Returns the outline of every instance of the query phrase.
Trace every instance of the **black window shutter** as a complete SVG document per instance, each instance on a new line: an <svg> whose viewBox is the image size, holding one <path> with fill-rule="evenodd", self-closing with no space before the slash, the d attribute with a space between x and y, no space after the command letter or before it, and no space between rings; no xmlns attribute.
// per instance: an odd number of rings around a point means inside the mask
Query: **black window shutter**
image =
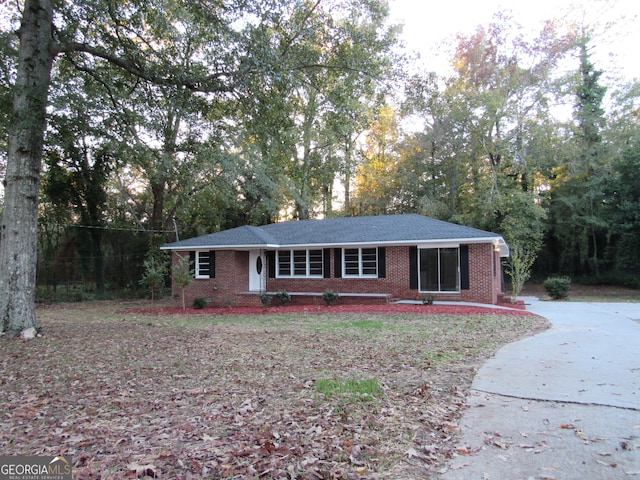
<svg viewBox="0 0 640 480"><path fill-rule="evenodd" d="M410 246L409 249L409 265L410 285L410 289L414 290L418 290L418 250L417 246Z"/></svg>
<svg viewBox="0 0 640 480"><path fill-rule="evenodd" d="M196 252L194 251L190 251L189 254L189 272L193 275L195 275L196 269L196 264L195 266L196 260Z"/></svg>
<svg viewBox="0 0 640 480"><path fill-rule="evenodd" d="M338 248L334 248L334 278L342 278L342 249Z"/></svg>
<svg viewBox="0 0 640 480"><path fill-rule="evenodd" d="M323 278L331 278L331 249L327 248L323 249Z"/></svg>
<svg viewBox="0 0 640 480"><path fill-rule="evenodd" d="M469 252L468 245L460 245L460 286L461 290L470 290L469 269Z"/></svg>
<svg viewBox="0 0 640 480"><path fill-rule="evenodd" d="M216 252L214 251L210 251L209 254L209 278L215 278L216 274Z"/></svg>
<svg viewBox="0 0 640 480"><path fill-rule="evenodd" d="M266 255L268 268L268 278L275 278L276 276L276 256L275 258L276 252L274 251L266 251Z"/></svg>
<svg viewBox="0 0 640 480"><path fill-rule="evenodd" d="M378 247L378 278L386 278L386 251L385 247Z"/></svg>

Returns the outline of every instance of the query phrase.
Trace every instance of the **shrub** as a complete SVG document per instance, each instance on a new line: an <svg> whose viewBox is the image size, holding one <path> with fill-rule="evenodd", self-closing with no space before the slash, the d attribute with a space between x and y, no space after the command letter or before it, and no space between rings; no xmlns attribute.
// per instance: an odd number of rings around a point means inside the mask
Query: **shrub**
<svg viewBox="0 0 640 480"><path fill-rule="evenodd" d="M325 301L327 305L330 305L338 300L339 296L339 294L330 289L327 289L323 292L322 297L324 301Z"/></svg>
<svg viewBox="0 0 640 480"><path fill-rule="evenodd" d="M158 256L151 256L144 261L144 272L142 277L138 283L142 286L146 286L149 290L152 302L155 301L156 294L161 294L165 284L165 277L168 270L168 266L165 258L161 257L159 253Z"/></svg>
<svg viewBox="0 0 640 480"><path fill-rule="evenodd" d="M264 308L265 307L269 307L272 301L273 297L273 296L269 294L264 293L260 295L260 300Z"/></svg>
<svg viewBox="0 0 640 480"><path fill-rule="evenodd" d="M207 301L205 298L201 297L196 297L193 302L193 307L196 309L202 309L206 307L207 305Z"/></svg>
<svg viewBox="0 0 640 480"><path fill-rule="evenodd" d="M422 303L425 305L431 305L434 303L435 299L435 295L431 294L423 294L422 297Z"/></svg>
<svg viewBox="0 0 640 480"><path fill-rule="evenodd" d="M545 289L550 297L554 300L557 300L566 298L571 287L571 281L570 277L566 276L554 276L546 279L543 284Z"/></svg>
<svg viewBox="0 0 640 480"><path fill-rule="evenodd" d="M277 298L278 298L280 303L283 304L287 304L291 302L292 300L291 295L285 290L283 290L276 293Z"/></svg>

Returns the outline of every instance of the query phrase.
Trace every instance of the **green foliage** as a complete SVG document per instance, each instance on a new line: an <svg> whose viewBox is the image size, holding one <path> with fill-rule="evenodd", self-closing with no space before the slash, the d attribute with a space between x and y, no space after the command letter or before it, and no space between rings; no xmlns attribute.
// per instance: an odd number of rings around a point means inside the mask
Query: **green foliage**
<svg viewBox="0 0 640 480"><path fill-rule="evenodd" d="M144 261L144 272L140 280L139 284L148 288L153 302L156 298L156 294L161 293L165 285L166 276L168 272L168 267L166 257L158 252L156 255L152 255Z"/></svg>
<svg viewBox="0 0 640 480"><path fill-rule="evenodd" d="M512 301L515 301L522 290L526 281L531 277L531 269L534 263L536 257L534 253L524 251L524 249L518 245L511 246L510 256L506 261L506 266L505 273L511 277L512 293Z"/></svg>
<svg viewBox="0 0 640 480"><path fill-rule="evenodd" d="M550 233L557 242L557 249L556 253L560 270L580 275L592 274L598 275L605 261L604 256L611 240L610 231L610 224L605 211L604 191L605 170L600 167L594 175L581 174L561 176L554 182L550 197L549 209L550 213Z"/></svg>
<svg viewBox="0 0 640 480"><path fill-rule="evenodd" d="M598 83L602 72L596 70L589 57L589 37L583 35L576 41L580 62L575 85L575 101L573 135L567 138L564 157L554 171L549 196L549 237L552 248L548 251L555 257L553 263L559 266L560 270L570 272L576 275L599 275L602 269L611 267L606 255L611 246L611 223L606 211L605 189L611 155L611 144L604 143L602 132L606 124L602 103L606 89Z"/></svg>
<svg viewBox="0 0 640 480"><path fill-rule="evenodd" d="M259 298L260 298L261 303L265 308L270 306L272 302L274 296L266 293L262 293Z"/></svg>
<svg viewBox="0 0 640 480"><path fill-rule="evenodd" d="M286 290L282 290L278 292L277 291L276 296L280 303L284 305L289 303L293 300L291 296Z"/></svg>
<svg viewBox="0 0 640 480"><path fill-rule="evenodd" d="M614 271L607 272L597 276L584 276L576 279L576 283L583 285L606 286L620 286L635 289L640 289L640 275L626 272L613 270Z"/></svg>
<svg viewBox="0 0 640 480"><path fill-rule="evenodd" d="M172 272L172 280L181 292L183 310L186 310L185 295L185 291L188 285L192 283L195 278L191 269L189 257L178 254L178 261L173 265Z"/></svg>
<svg viewBox="0 0 640 480"><path fill-rule="evenodd" d="M207 299L203 297L195 297L193 301L193 307L196 309L204 309L207 305Z"/></svg>
<svg viewBox="0 0 640 480"><path fill-rule="evenodd" d="M337 330L354 328L352 329L360 329L366 331L375 331L385 329L394 329L395 325L390 325L379 319L364 319L362 320L334 321L316 324L316 327L325 330Z"/></svg>
<svg viewBox="0 0 640 480"><path fill-rule="evenodd" d="M534 40L525 37L505 15L456 38L450 78L421 74L406 82L407 99L400 113L383 104L386 91L406 64L395 52L398 29L388 24L387 2L347 0L318 8L307 2L250 2L230 0L212 11L198 2L164 1L161 15L138 0L115 6L98 1L84 5L56 3L53 47L82 48L87 41L91 51L59 50L50 84L48 126L41 186L38 281L53 286L79 282L104 288L106 284L137 294L143 284L154 299L162 287L157 266L142 263L149 250L174 239L170 218L177 217L182 239L239 225L272 223L283 210L298 218L339 214L416 212L501 233L514 252L505 265L515 288L528 276L539 251L543 257L534 267L540 277L552 270L604 278L611 272L634 276L640 269L639 169L637 108L640 83L629 84L613 100L613 114L604 111L605 78L588 56L594 42L581 34L560 35L549 26ZM18 48L19 7L10 3L12 27L0 35L0 107L10 111ZM426 128L414 134L402 132L401 112L417 113ZM550 104L574 104L574 118L562 123L551 115ZM568 53L577 53L573 75L559 76L560 60ZM344 211L333 209L335 180L344 184ZM0 145L6 145L11 117L0 118ZM0 177L6 168L0 155ZM66 225L92 227L73 230Z"/></svg>
<svg viewBox="0 0 640 480"><path fill-rule="evenodd" d="M336 397L351 402L367 402L371 401L378 395L382 393L382 389L377 379L352 379L339 377L337 378L326 378L318 379L314 384L314 388L320 393L330 397Z"/></svg>
<svg viewBox="0 0 640 480"><path fill-rule="evenodd" d="M544 282L543 285L549 296L554 300L558 300L567 298L569 292L571 287L571 278L567 276L555 276L547 278Z"/></svg>
<svg viewBox="0 0 640 480"><path fill-rule="evenodd" d="M327 289L323 292L322 297L323 299L327 305L330 305L338 301L339 297L339 294L330 289Z"/></svg>
<svg viewBox="0 0 640 480"><path fill-rule="evenodd" d="M434 303L435 299L435 295L431 294L423 294L422 297L422 303L425 305L431 305Z"/></svg>
<svg viewBox="0 0 640 480"><path fill-rule="evenodd" d="M600 84L599 80L603 72L595 69L590 59L588 48L590 41L589 36L582 36L577 42L580 58L580 67L579 72L580 78L576 91L576 99L575 116L577 123L577 138L580 155L575 159L581 162L577 165L573 164L573 170L580 172L590 172L592 168L603 163L601 143L602 137L602 130L605 124L604 111L602 107L602 103L607 89Z"/></svg>
<svg viewBox="0 0 640 480"><path fill-rule="evenodd" d="M613 234L614 270L622 272L626 271L640 274L640 182L638 178L640 170L640 144L626 149L620 156L613 161L611 175L604 179L604 197L606 201L604 208L604 213Z"/></svg>

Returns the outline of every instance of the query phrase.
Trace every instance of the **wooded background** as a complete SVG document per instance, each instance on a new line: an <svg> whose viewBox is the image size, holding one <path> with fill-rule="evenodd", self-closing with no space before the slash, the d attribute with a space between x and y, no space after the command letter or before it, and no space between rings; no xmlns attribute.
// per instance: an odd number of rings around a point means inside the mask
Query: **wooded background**
<svg viewBox="0 0 640 480"><path fill-rule="evenodd" d="M417 213L502 234L513 250L507 269L523 266L540 278L560 273L585 281L640 286L640 82L611 82L592 61L591 49L603 40L596 25L569 25L550 19L535 38L524 34L507 14L496 14L492 23L458 36L451 46L451 76L436 75L400 47L400 27L388 24L388 7L384 0L272 1L74 0L54 10L54 34L64 53L55 58L49 91L38 219L38 296L43 299L148 293L140 282L152 263L167 264L157 247L176 238L174 223L181 239L242 225L331 216ZM7 7L0 42L0 173L4 176L18 55L20 11L15 4L3 3Z"/></svg>

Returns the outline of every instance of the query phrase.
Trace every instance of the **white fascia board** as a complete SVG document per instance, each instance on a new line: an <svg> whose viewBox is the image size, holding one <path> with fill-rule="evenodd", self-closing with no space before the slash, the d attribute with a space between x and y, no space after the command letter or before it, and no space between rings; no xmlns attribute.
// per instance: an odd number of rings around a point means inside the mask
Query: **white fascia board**
<svg viewBox="0 0 640 480"><path fill-rule="evenodd" d="M495 249L500 252L501 257L509 257L509 248L502 236L495 237L462 238L446 239L418 240L375 242L358 242L338 243L316 244L295 244L287 245L271 244L241 245L212 245L169 247L160 247L164 250L192 251L201 250L259 250L270 249L279 250L302 249L345 248L362 248L384 246L414 246L425 247L429 246L434 247L454 247L463 244L479 244L488 243L493 244Z"/></svg>
<svg viewBox="0 0 640 480"><path fill-rule="evenodd" d="M311 248L315 249L328 248L355 248L385 246L430 246L434 247L441 246L449 246L453 247L462 244L493 244L495 248L501 252L501 256L509 256L509 251L508 246L502 237L497 236L495 237L461 238L447 239L419 240L394 241L380 242L356 242L340 243L318 244L296 244L275 246L271 248L282 249L296 249Z"/></svg>
<svg viewBox="0 0 640 480"><path fill-rule="evenodd" d="M273 249L277 249L281 246L274 244L259 244L257 245L201 245L195 246L159 247L163 250L189 251L212 250L246 250Z"/></svg>

